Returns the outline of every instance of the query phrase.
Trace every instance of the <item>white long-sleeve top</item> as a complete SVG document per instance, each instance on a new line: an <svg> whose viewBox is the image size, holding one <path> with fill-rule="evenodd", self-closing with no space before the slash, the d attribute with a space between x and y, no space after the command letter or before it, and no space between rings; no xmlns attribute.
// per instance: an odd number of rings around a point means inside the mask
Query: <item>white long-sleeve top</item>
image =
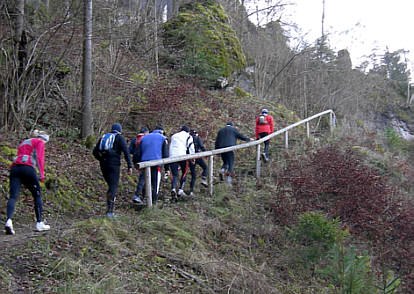
<svg viewBox="0 0 414 294"><path fill-rule="evenodd" d="M188 154L187 153L187 149L189 150L189 154L194 154L195 152L193 140L192 136L187 132L183 131L180 131L172 136L171 138L171 142L169 148L169 156L172 157L184 155Z"/></svg>

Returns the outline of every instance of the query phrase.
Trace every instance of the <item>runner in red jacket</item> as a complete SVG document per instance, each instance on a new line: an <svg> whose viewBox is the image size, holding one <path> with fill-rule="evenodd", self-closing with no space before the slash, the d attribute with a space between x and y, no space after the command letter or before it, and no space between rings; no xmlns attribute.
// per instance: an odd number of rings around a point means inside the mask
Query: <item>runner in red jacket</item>
<svg viewBox="0 0 414 294"><path fill-rule="evenodd" d="M262 138L274 132L274 121L272 116L268 114L268 110L267 109L263 109L260 114L256 119L255 133L256 139ZM262 154L263 159L267 162L269 159L268 154L269 144L269 140L268 140L264 142L264 151Z"/></svg>
<svg viewBox="0 0 414 294"><path fill-rule="evenodd" d="M49 136L44 132L34 131L35 138L23 140L18 147L17 155L14 160L10 168L10 188L9 199L7 203L7 217L5 227L6 234L15 234L12 222L12 217L14 213L15 205L18 197L21 184L28 188L32 194L34 199L34 208L37 221L35 227L35 231L42 231L49 230L50 226L45 224L42 220L42 201L39 180L35 169L37 168L40 174L40 181L43 182L45 178L44 171L44 157L45 143L49 141Z"/></svg>

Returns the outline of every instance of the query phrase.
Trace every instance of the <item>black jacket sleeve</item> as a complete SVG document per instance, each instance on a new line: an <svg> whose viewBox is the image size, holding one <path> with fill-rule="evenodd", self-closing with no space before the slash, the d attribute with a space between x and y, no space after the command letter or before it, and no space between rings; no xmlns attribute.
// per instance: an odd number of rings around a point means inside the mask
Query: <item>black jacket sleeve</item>
<svg viewBox="0 0 414 294"><path fill-rule="evenodd" d="M92 153L95 158L95 159L100 160L101 160L101 154L99 150L99 147L101 139L99 139L94 148Z"/></svg>
<svg viewBox="0 0 414 294"><path fill-rule="evenodd" d="M126 142L123 136L119 135L116 137L119 137L119 141L122 152L124 153L124 157L127 163L128 167L128 168L132 168L132 164L131 159L129 155L129 153Z"/></svg>
<svg viewBox="0 0 414 294"><path fill-rule="evenodd" d="M169 152L168 143L166 139L163 143L162 148L162 158L168 158L169 156Z"/></svg>
<svg viewBox="0 0 414 294"><path fill-rule="evenodd" d="M236 138L237 138L244 141L250 141L250 138L249 138L242 134L236 129L235 128L235 132Z"/></svg>
<svg viewBox="0 0 414 294"><path fill-rule="evenodd" d="M204 151L202 152L206 151L206 149L204 145L203 146L203 142L202 140L198 135L196 138L197 143L196 141L196 145L198 145L201 151Z"/></svg>

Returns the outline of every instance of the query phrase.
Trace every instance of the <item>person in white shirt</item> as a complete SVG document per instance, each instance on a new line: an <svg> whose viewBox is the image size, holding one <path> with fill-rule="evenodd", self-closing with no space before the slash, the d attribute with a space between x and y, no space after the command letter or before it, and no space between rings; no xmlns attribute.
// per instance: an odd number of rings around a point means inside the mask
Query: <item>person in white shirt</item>
<svg viewBox="0 0 414 294"><path fill-rule="evenodd" d="M172 135L170 144L169 149L169 157L173 157L180 156L188 154L194 154L195 152L193 138L190 134L190 128L187 126L182 126L181 131ZM169 167L172 173L171 194L172 200L177 201L177 196L186 196L186 195L183 189L188 171L189 166L187 160L171 163ZM176 187L179 174L178 171L179 167L181 170L181 174L179 188L177 193Z"/></svg>

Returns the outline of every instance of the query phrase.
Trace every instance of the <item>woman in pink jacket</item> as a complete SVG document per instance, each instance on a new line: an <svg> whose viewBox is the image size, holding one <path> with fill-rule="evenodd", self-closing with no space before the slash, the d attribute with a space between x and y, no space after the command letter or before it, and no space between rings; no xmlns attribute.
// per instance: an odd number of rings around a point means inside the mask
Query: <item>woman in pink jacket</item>
<svg viewBox="0 0 414 294"><path fill-rule="evenodd" d="M256 139L262 138L274 132L274 121L272 116L268 114L268 110L264 108L261 112L261 115L256 118L256 122L255 133ZM264 151L262 154L263 159L267 162L269 159L268 154L269 144L269 140L268 140L264 142Z"/></svg>
<svg viewBox="0 0 414 294"><path fill-rule="evenodd" d="M45 143L49 141L49 136L44 132L35 131L34 133L35 137L22 141L18 147L17 155L14 159L10 169L10 186L9 199L7 203L7 218L5 226L5 230L6 234L15 234L12 222L12 218L19 193L21 185L22 184L29 189L34 198L34 208L37 221L35 225L35 231L42 231L49 230L50 226L45 224L42 220L42 201L39 180L35 169L38 168L40 175L40 181L44 182L44 157Z"/></svg>

